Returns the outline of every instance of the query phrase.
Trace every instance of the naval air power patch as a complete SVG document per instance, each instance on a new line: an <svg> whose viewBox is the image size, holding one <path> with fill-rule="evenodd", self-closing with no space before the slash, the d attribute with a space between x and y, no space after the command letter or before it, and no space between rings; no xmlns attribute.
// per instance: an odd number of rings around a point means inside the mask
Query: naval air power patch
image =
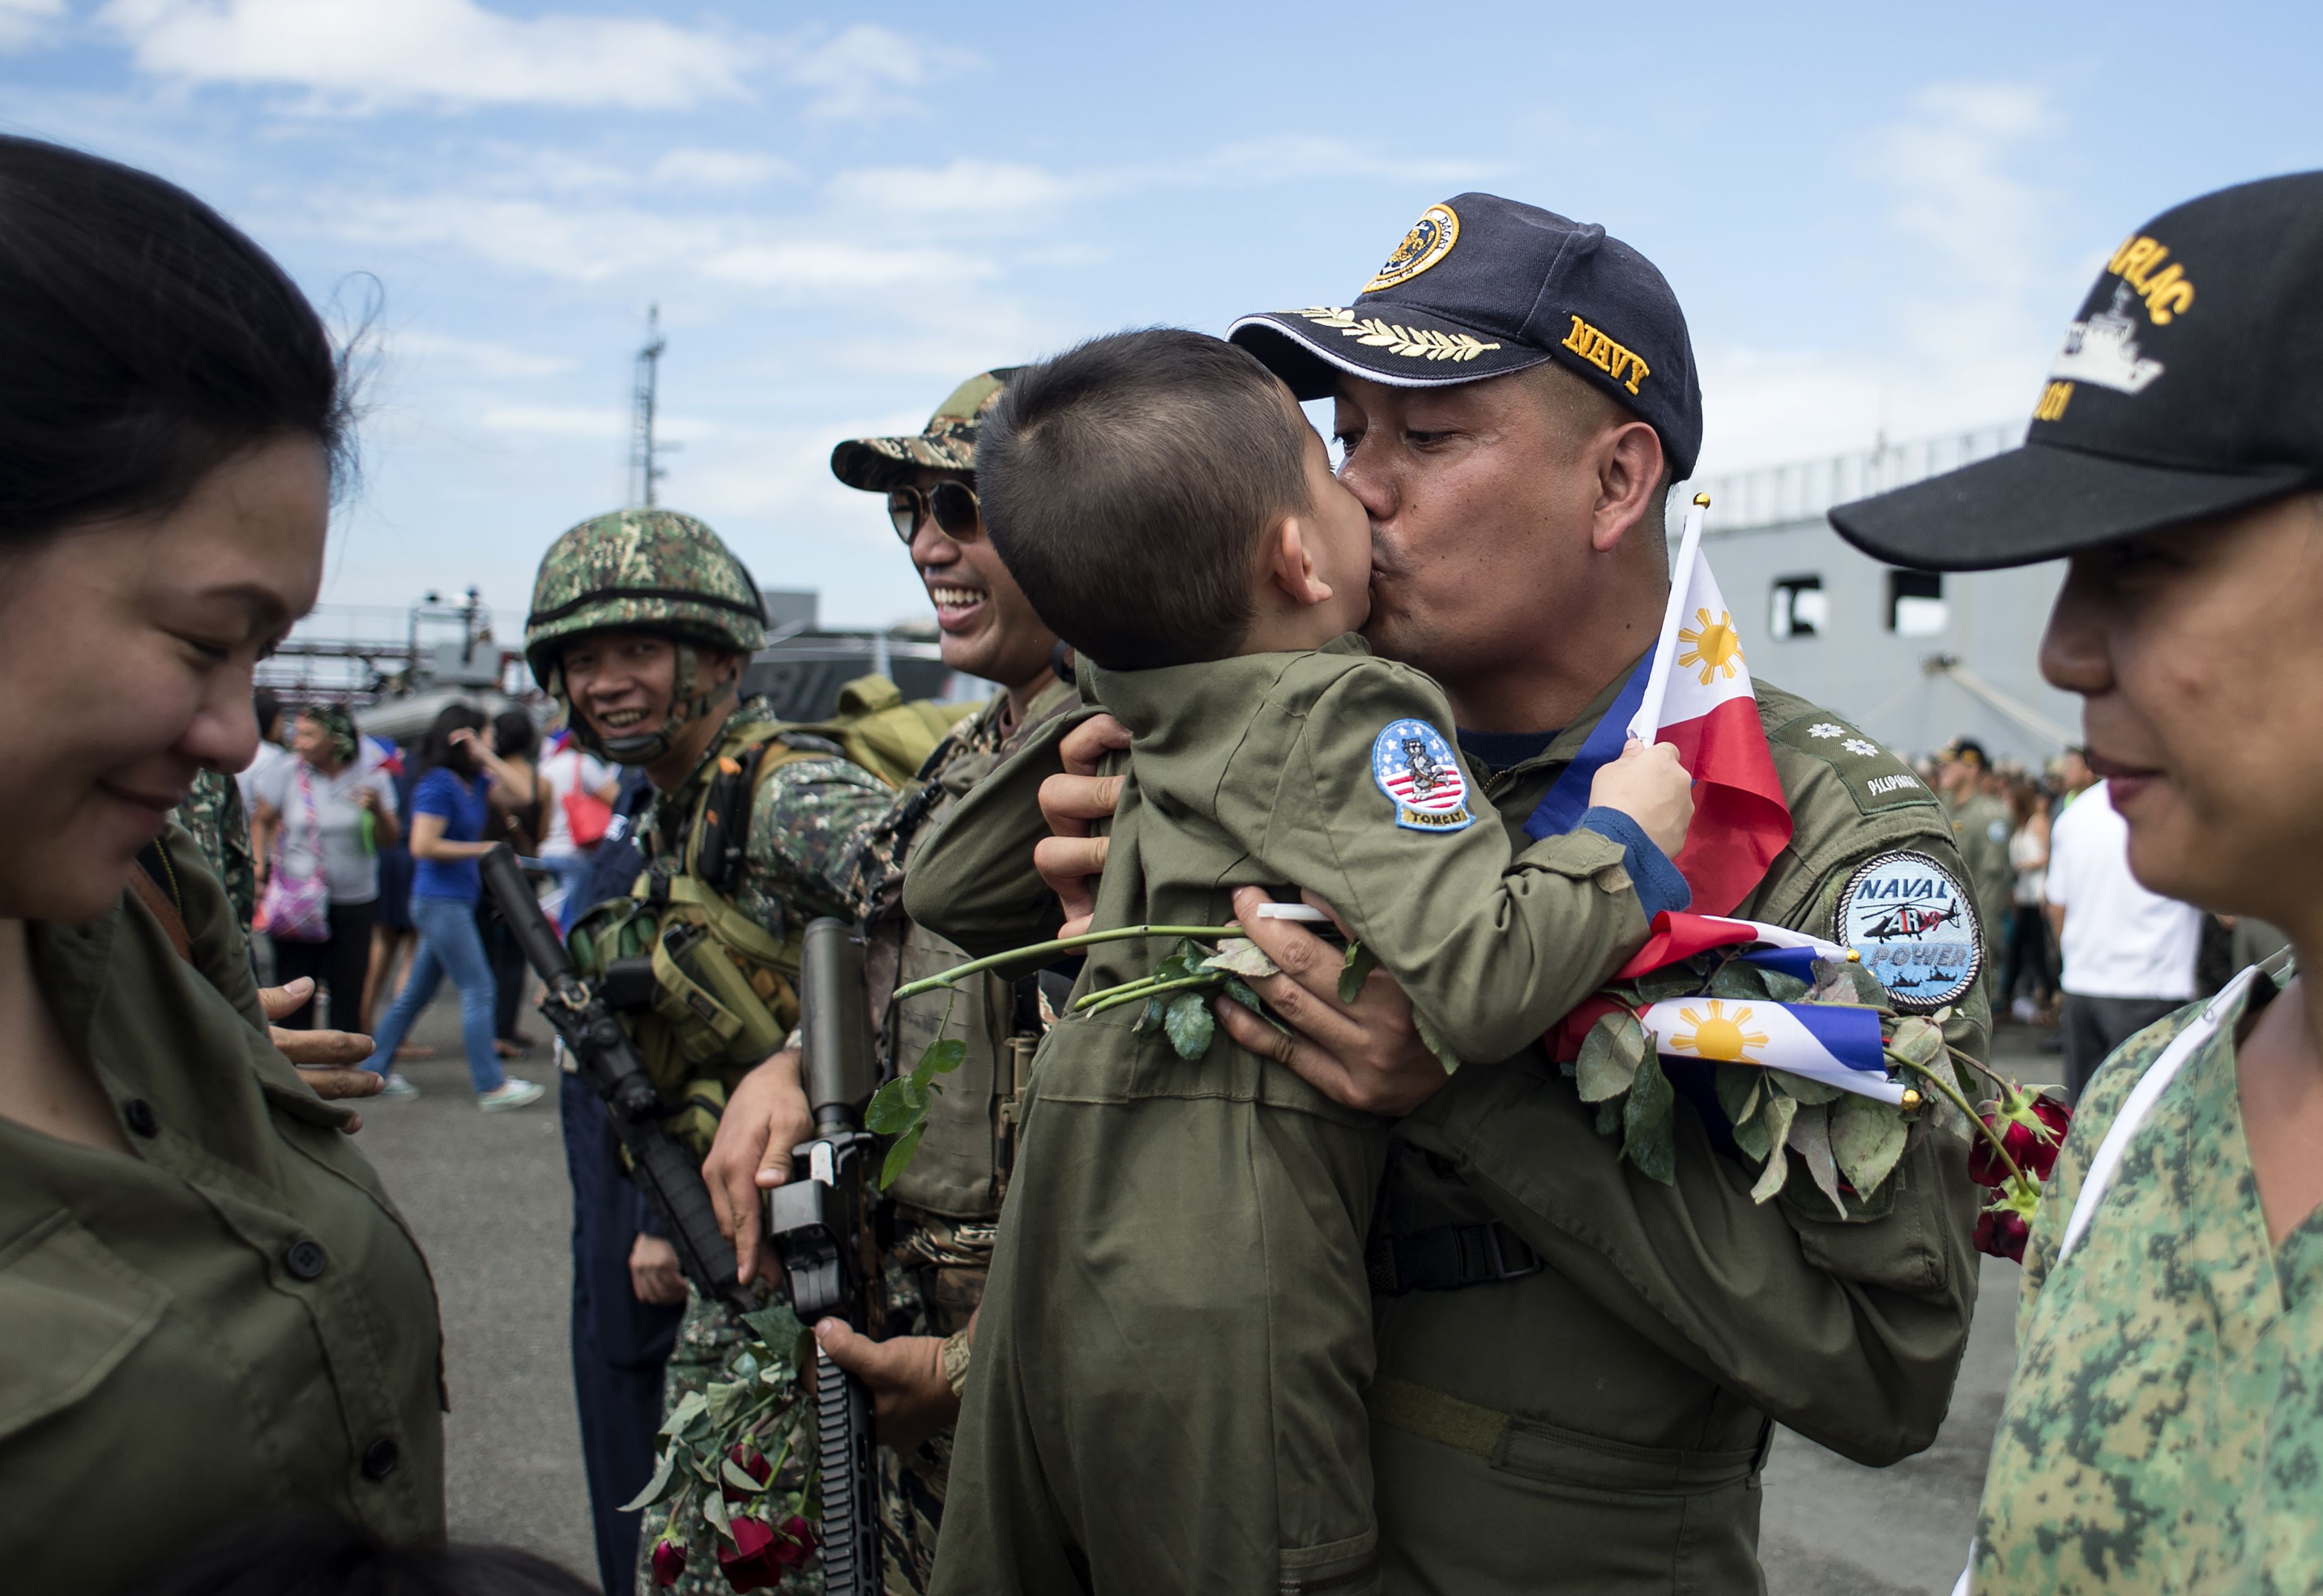
<svg viewBox="0 0 2323 1596"><path fill-rule="evenodd" d="M1372 757L1374 780L1394 805L1397 825L1423 831L1453 832L1474 823L1466 802L1466 784L1451 746L1431 724L1406 718L1390 723L1376 738Z"/></svg>
<svg viewBox="0 0 2323 1596"><path fill-rule="evenodd" d="M1970 991L1980 972L1984 952L1982 933L1971 900L1957 880L1933 858L1914 850L1882 853L1857 867L1841 894L1834 920L1833 939L1857 950L1865 967L1887 987L1899 1010L1924 1013L1956 1002Z"/></svg>

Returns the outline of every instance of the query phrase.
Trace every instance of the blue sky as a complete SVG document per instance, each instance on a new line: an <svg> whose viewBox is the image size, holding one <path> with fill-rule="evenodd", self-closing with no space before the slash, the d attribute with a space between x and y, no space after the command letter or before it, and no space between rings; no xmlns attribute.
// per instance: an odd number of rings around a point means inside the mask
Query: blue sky
<svg viewBox="0 0 2323 1596"><path fill-rule="evenodd" d="M1428 202L1482 187L1602 224L1659 263L1687 308L1705 380L1707 473L2020 417L2097 262L2150 213L2226 182L2323 164L2311 69L2323 56L2323 7L2217 5L1797 8L1568 5L796 6L378 0L0 0L0 126L64 140L161 172L218 205L345 319L375 309L365 484L335 522L325 602L393 604L477 582L488 601L520 613L538 553L562 527L623 500L629 367L649 301L663 310L666 435L681 442L664 495L720 527L769 587L819 587L827 620L883 624L925 610L878 504L829 478L830 445L863 431L914 430L957 380L1102 330L1161 322L1218 330L1245 310L1346 301Z"/></svg>

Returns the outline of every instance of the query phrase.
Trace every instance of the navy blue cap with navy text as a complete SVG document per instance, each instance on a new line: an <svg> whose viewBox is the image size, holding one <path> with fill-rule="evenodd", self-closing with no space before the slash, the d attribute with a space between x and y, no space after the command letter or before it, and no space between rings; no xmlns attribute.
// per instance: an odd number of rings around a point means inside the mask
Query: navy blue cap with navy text
<svg viewBox="0 0 2323 1596"><path fill-rule="evenodd" d="M1674 481L1692 474L1703 429L1699 381L1686 323L1670 286L1650 261L1602 229L1492 195L1472 191L1428 207L1351 304L1257 314L1237 319L1228 335L1281 378L1301 400L1329 397L1343 372L1400 388L1439 387L1471 382L1556 361L1656 428Z"/></svg>

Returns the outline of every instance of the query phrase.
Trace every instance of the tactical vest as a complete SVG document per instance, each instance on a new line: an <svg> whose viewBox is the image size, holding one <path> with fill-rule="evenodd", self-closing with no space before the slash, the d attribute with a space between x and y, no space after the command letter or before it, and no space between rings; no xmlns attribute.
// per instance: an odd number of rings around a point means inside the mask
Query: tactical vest
<svg viewBox="0 0 2323 1596"><path fill-rule="evenodd" d="M883 1079L912 1068L938 1034L965 1040L967 1055L930 1105L927 1131L914 1158L888 1194L899 1203L946 1219L987 1224L997 1217L1017 1135L1015 1112L1042 1029L1036 982L985 975L962 983L957 995L893 1005L886 999L897 986L967 961L966 952L904 915L900 901L911 848L1039 725L1079 705L1077 693L1067 683L1041 694L1003 746L982 747L955 740L941 748L872 843L880 863L868 876L865 910L874 1015L878 1026ZM962 728L961 739L974 738L979 726ZM966 1257L929 1261L964 1264Z"/></svg>
<svg viewBox="0 0 2323 1596"><path fill-rule="evenodd" d="M758 791L781 768L805 760L842 757L896 787L919 768L966 708L904 699L886 678L868 675L844 687L834 719L807 726L749 718L729 724L712 754L709 777L675 832L656 826L657 844L628 897L592 906L575 922L566 940L576 968L594 978L631 1033L653 1083L674 1110L668 1129L706 1154L729 1093L739 1078L781 1048L799 1021L798 975L804 920L791 914L774 931L739 911L731 895L745 866Z"/></svg>

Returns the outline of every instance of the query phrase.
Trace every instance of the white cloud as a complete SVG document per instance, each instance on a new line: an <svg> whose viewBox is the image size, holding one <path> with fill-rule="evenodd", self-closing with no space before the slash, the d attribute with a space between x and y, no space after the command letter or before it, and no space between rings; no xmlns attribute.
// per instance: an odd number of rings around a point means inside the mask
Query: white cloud
<svg viewBox="0 0 2323 1596"><path fill-rule="evenodd" d="M738 38L647 18L609 18L556 13L519 19L487 10L473 0L108 0L97 19L128 42L139 70L189 82L285 86L311 89L326 103L360 109L412 102L675 108L743 93L738 69L747 64L751 49Z"/></svg>
<svg viewBox="0 0 2323 1596"><path fill-rule="evenodd" d="M522 380L558 376L572 371L577 362L569 356L538 354L497 342L417 330L405 330L388 335L383 340L389 357L397 361L447 365L465 373L491 380Z"/></svg>
<svg viewBox="0 0 2323 1596"><path fill-rule="evenodd" d="M629 428L629 413L616 407L500 404L486 405L477 417L477 425L488 431L535 436L569 437L601 441L620 438Z"/></svg>
<svg viewBox="0 0 2323 1596"><path fill-rule="evenodd" d="M1074 197L1114 187L1113 179L1070 179L1033 165L960 158L941 168L873 168L840 172L831 180L828 192L840 203L895 215L958 218L1018 218L1026 213L1049 208Z"/></svg>
<svg viewBox="0 0 2323 1596"><path fill-rule="evenodd" d="M667 151L652 167L648 179L655 184L706 190L740 190L759 187L776 179L795 177L798 170L788 161L759 152L712 149L684 148Z"/></svg>
<svg viewBox="0 0 2323 1596"><path fill-rule="evenodd" d="M917 41L877 24L857 23L824 41L793 44L781 51L787 80L813 93L803 111L810 119L827 122L868 121L922 110L911 92L981 63L973 53L955 48Z"/></svg>
<svg viewBox="0 0 2323 1596"><path fill-rule="evenodd" d="M0 0L0 50L14 50L31 44L47 34L50 25L64 16L66 10L65 0Z"/></svg>

